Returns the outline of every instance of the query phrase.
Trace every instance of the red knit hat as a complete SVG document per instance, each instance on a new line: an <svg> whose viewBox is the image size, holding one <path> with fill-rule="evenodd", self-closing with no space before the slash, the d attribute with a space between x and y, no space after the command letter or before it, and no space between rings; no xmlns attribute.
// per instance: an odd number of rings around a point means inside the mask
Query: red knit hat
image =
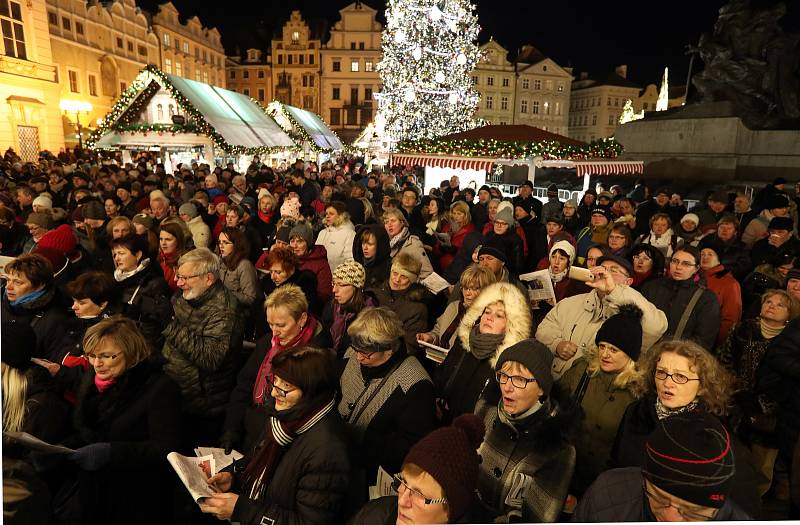
<svg viewBox="0 0 800 525"><path fill-rule="evenodd" d="M68 260L65 253L53 248L41 247L39 244L31 253L40 255L50 261L53 268L54 275L58 274L66 267Z"/></svg>
<svg viewBox="0 0 800 525"><path fill-rule="evenodd" d="M461 518L467 511L472 503L477 486L479 467L479 459L477 450L483 440L485 429L483 421L474 414L465 414L456 418L450 426L438 429L430 433L411 448L404 461L404 465L412 463L419 467L431 476L442 486L448 504L451 523Z"/></svg>
<svg viewBox="0 0 800 525"><path fill-rule="evenodd" d="M223 195L219 195L212 200L212 203L215 205L222 203L228 203L228 199L227 197Z"/></svg>
<svg viewBox="0 0 800 525"><path fill-rule="evenodd" d="M38 242L36 246L43 248L49 248L67 255L74 251L77 245L77 239L69 225L62 225L46 233Z"/></svg>

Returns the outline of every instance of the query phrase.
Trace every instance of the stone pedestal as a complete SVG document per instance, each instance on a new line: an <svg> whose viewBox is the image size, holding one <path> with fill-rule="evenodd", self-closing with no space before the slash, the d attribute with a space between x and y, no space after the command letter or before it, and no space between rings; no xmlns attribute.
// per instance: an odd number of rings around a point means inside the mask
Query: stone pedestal
<svg viewBox="0 0 800 525"><path fill-rule="evenodd" d="M646 178L701 181L706 182L736 182L741 183L770 181L779 176L792 180L800 180L800 130L750 130L732 112L729 103L718 103L683 107L679 110L657 114L619 126L614 137L626 148L620 160L644 160Z"/></svg>

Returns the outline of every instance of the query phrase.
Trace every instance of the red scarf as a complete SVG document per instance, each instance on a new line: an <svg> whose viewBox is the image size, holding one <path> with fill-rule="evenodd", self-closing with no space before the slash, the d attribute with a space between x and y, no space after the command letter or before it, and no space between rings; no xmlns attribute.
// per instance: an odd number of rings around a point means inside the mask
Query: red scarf
<svg viewBox="0 0 800 525"><path fill-rule="evenodd" d="M258 216L260 220L266 224L269 224L274 214L274 210L265 213L259 209L258 212Z"/></svg>
<svg viewBox="0 0 800 525"><path fill-rule="evenodd" d="M647 280L652 275L652 269L644 273L633 273L633 280L632 287L637 288Z"/></svg>
<svg viewBox="0 0 800 525"><path fill-rule="evenodd" d="M114 384L115 384L117 379L113 378L106 380L101 379L99 376L95 375L94 380L95 385L101 394L104 392Z"/></svg>
<svg viewBox="0 0 800 525"><path fill-rule="evenodd" d="M259 368L258 374L253 392L253 403L261 406L264 402L264 398L268 396L267 385L272 379L272 361L276 355L290 348L306 344L312 339L318 323L314 317L308 315L308 321L306 325L296 337L288 343L284 345L279 341L277 336L273 336L271 342L272 346L267 353Z"/></svg>

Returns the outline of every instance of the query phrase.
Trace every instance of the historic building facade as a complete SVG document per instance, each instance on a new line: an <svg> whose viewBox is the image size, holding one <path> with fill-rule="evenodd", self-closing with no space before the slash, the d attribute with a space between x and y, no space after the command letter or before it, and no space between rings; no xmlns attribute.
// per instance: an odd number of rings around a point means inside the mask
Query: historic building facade
<svg viewBox="0 0 800 525"><path fill-rule="evenodd" d="M271 51L273 97L281 102L319 113L320 65L320 39L312 33L299 11L294 10L282 28L281 38L272 40Z"/></svg>
<svg viewBox="0 0 800 525"><path fill-rule="evenodd" d="M616 68L615 72L600 80L590 79L587 74L582 73L580 78L572 83L572 95L569 120L569 137L588 142L598 139L613 136L619 121L626 100L631 99L634 103L634 109L637 113L642 110L643 103L648 102L649 107L654 102L646 97L639 99L641 87L627 79L627 65L621 65Z"/></svg>
<svg viewBox="0 0 800 525"><path fill-rule="evenodd" d="M511 124L514 119L515 89L515 75L514 66L508 59L508 51L496 41L491 40L480 47L482 57L472 72L472 83L480 95L480 102L475 117L491 124Z"/></svg>
<svg viewBox="0 0 800 525"><path fill-rule="evenodd" d="M272 71L270 61L271 56L259 49L249 48L244 56L229 56L226 63L227 79L227 89L250 96L264 106L275 98L272 83Z"/></svg>
<svg viewBox="0 0 800 525"><path fill-rule="evenodd" d="M516 102L513 123L531 125L555 133L566 136L568 132L570 96L573 78L571 69L561 66L530 44L522 47L514 63L516 75Z"/></svg>

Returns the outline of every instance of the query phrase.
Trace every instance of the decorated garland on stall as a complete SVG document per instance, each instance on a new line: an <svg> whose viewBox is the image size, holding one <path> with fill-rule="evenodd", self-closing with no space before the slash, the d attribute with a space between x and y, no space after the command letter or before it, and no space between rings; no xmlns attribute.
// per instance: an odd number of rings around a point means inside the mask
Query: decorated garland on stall
<svg viewBox="0 0 800 525"><path fill-rule="evenodd" d="M135 126L153 127L159 124L135 123L146 105L159 88L163 87L175 101L190 123L185 124L175 131L165 129L161 131L199 133L208 136L217 147L231 155L263 155L291 149L284 147L263 147L251 148L231 145L206 121L202 114L179 90L174 87L166 75L152 64L148 64L125 91L96 129L87 142L88 148L94 148L98 140L105 134L111 131L123 132L128 131L160 131L157 129L126 129ZM191 126L192 131L187 131L187 126ZM163 125L172 128L177 126Z"/></svg>
<svg viewBox="0 0 800 525"><path fill-rule="evenodd" d="M622 145L612 138L603 138L594 141L584 146L565 145L555 141L543 141L539 142L486 140L482 139L478 140L463 139L446 141L437 139L424 139L400 142L397 147L397 153L434 154L473 157L521 158L530 157L542 157L543 159L584 160L595 158L612 159L622 154L623 149Z"/></svg>
<svg viewBox="0 0 800 525"><path fill-rule="evenodd" d="M293 130L283 130L293 139L299 139L301 143L304 141L308 143L311 150L317 153L330 153L335 150L328 148L323 148L316 144L314 140L308 132L294 117L290 111L286 110L283 104L276 100L272 100L265 111L269 114L269 108L276 108L275 111L279 111L292 125ZM330 129L331 133L342 142L334 130ZM325 121L317 114L312 113L323 122ZM251 99L255 103L260 105L257 100Z"/></svg>

